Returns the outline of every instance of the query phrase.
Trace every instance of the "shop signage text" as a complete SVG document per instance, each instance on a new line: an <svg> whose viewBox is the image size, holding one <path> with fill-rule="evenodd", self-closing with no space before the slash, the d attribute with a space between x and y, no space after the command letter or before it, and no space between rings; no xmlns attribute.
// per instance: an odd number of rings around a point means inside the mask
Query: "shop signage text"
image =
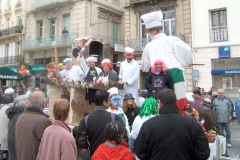
<svg viewBox="0 0 240 160"><path fill-rule="evenodd" d="M32 66L31 69L33 71L42 71L46 70L45 66Z"/></svg>
<svg viewBox="0 0 240 160"><path fill-rule="evenodd" d="M0 79L18 79L18 76L4 75L0 75Z"/></svg>
<svg viewBox="0 0 240 160"><path fill-rule="evenodd" d="M233 69L223 70L219 69L221 70L213 69L211 72L212 75L216 75L229 74L240 74L240 69Z"/></svg>
<svg viewBox="0 0 240 160"><path fill-rule="evenodd" d="M115 44L115 51L118 52L124 52L124 45L120 44Z"/></svg>
<svg viewBox="0 0 240 160"><path fill-rule="evenodd" d="M230 46L224 46L222 47L218 47L219 57L220 58L230 58L231 57L230 54Z"/></svg>

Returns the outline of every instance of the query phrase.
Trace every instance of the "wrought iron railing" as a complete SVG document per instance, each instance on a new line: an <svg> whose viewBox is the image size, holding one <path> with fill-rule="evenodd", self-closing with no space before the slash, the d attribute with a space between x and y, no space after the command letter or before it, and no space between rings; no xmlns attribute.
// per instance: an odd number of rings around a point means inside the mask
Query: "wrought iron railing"
<svg viewBox="0 0 240 160"><path fill-rule="evenodd" d="M17 2L15 8L17 8L22 6L22 2L18 2L18 4Z"/></svg>
<svg viewBox="0 0 240 160"><path fill-rule="evenodd" d="M11 34L22 33L23 26L21 25L17 25L19 26L14 26L9 28L0 30L0 37L11 35Z"/></svg>
<svg viewBox="0 0 240 160"><path fill-rule="evenodd" d="M147 2L145 1L149 2L151 0L130 0L130 4L138 3L143 2Z"/></svg>
<svg viewBox="0 0 240 160"><path fill-rule="evenodd" d="M78 34L74 33L67 33L69 34L64 34L52 36L46 37L40 37L36 39L23 40L22 43L22 49L31 49L45 47L58 46L65 45L69 45L73 44L75 39L78 38Z"/></svg>
<svg viewBox="0 0 240 160"><path fill-rule="evenodd" d="M148 43L151 41L151 38L141 38L139 39L127 40L126 45L127 46L132 48L136 51L143 51L143 50L147 44ZM178 35L172 35L176 37L177 37L183 41L184 41L184 35L180 34L176 34Z"/></svg>
<svg viewBox="0 0 240 160"><path fill-rule="evenodd" d="M214 27L210 28L211 42L216 42L227 41L228 39L228 30L227 26L217 26L219 27Z"/></svg>
<svg viewBox="0 0 240 160"><path fill-rule="evenodd" d="M0 58L0 65L12 64L23 63L23 57L21 56L11 56L7 57L4 57Z"/></svg>
<svg viewBox="0 0 240 160"><path fill-rule="evenodd" d="M110 44L111 45L109 46L114 48L114 45L117 44L123 44L124 46L125 42L124 40L116 39L113 38L100 35L96 35L95 37L100 38L102 42L105 42Z"/></svg>
<svg viewBox="0 0 240 160"><path fill-rule="evenodd" d="M56 3L60 3L67 2L70 0L37 0L39 1L35 1L31 2L31 10L34 10L38 8L46 6L55 5Z"/></svg>

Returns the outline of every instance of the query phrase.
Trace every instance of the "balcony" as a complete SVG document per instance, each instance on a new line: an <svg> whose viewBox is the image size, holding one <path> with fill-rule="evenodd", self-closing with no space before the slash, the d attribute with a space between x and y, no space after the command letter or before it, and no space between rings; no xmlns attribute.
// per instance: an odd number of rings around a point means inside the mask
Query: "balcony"
<svg viewBox="0 0 240 160"><path fill-rule="evenodd" d="M144 2L150 2L152 0L130 0L130 4L132 4Z"/></svg>
<svg viewBox="0 0 240 160"><path fill-rule="evenodd" d="M15 8L23 7L22 6L22 2L18 2L18 4L17 2Z"/></svg>
<svg viewBox="0 0 240 160"><path fill-rule="evenodd" d="M143 51L145 47L151 40L150 38L141 38L139 39L127 40L127 42L126 46L133 48L135 51ZM183 41L184 41L184 35L180 34L178 34L173 36L177 37Z"/></svg>
<svg viewBox="0 0 240 160"><path fill-rule="evenodd" d="M100 35L95 35L97 36L93 36L96 37L100 38L101 43L102 42L109 43L110 45L110 47L114 48L114 45L117 44L123 44L124 46L125 42L124 40L116 39L113 38Z"/></svg>
<svg viewBox="0 0 240 160"><path fill-rule="evenodd" d="M43 9L45 10L46 9L54 8L62 6L66 4L66 2L68 2L71 0L40 0L36 1L32 1L30 7L30 11L37 11Z"/></svg>
<svg viewBox="0 0 240 160"><path fill-rule="evenodd" d="M78 34L74 33L69 33L71 34L64 34L52 36L47 37L43 37L35 39L23 40L22 43L22 48L23 50L36 49L46 48L50 47L61 46L68 46L72 44L77 37L78 39Z"/></svg>
<svg viewBox="0 0 240 160"><path fill-rule="evenodd" d="M0 30L0 38L11 35L20 34L22 33L23 26L21 25L17 25L19 26L14 26L9 28Z"/></svg>
<svg viewBox="0 0 240 160"><path fill-rule="evenodd" d="M4 57L0 58L0 65L13 64L18 64L23 63L23 57L21 56L10 56L8 57Z"/></svg>
<svg viewBox="0 0 240 160"><path fill-rule="evenodd" d="M219 27L214 27L210 28L210 34L211 38L210 36L211 40L209 41L213 42L217 42L228 41L228 30L227 26L217 26Z"/></svg>

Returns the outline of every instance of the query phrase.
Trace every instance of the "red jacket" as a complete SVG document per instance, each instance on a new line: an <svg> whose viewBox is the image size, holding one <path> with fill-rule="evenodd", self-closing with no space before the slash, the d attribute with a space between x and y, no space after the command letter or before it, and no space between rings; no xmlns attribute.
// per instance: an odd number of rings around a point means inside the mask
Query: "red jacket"
<svg viewBox="0 0 240 160"><path fill-rule="evenodd" d="M113 146L106 146L105 144L101 144L98 148L94 153L91 159L92 160L135 160L135 158L133 154L132 154L130 150L129 150L125 147L121 145L122 146L111 147Z"/></svg>

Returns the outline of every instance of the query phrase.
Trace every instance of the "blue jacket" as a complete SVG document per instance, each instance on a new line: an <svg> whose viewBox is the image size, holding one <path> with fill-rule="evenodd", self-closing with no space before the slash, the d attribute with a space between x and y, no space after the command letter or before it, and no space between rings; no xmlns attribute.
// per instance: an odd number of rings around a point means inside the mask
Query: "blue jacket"
<svg viewBox="0 0 240 160"><path fill-rule="evenodd" d="M240 97L237 101L236 99L235 106L235 111L239 125L240 123Z"/></svg>

